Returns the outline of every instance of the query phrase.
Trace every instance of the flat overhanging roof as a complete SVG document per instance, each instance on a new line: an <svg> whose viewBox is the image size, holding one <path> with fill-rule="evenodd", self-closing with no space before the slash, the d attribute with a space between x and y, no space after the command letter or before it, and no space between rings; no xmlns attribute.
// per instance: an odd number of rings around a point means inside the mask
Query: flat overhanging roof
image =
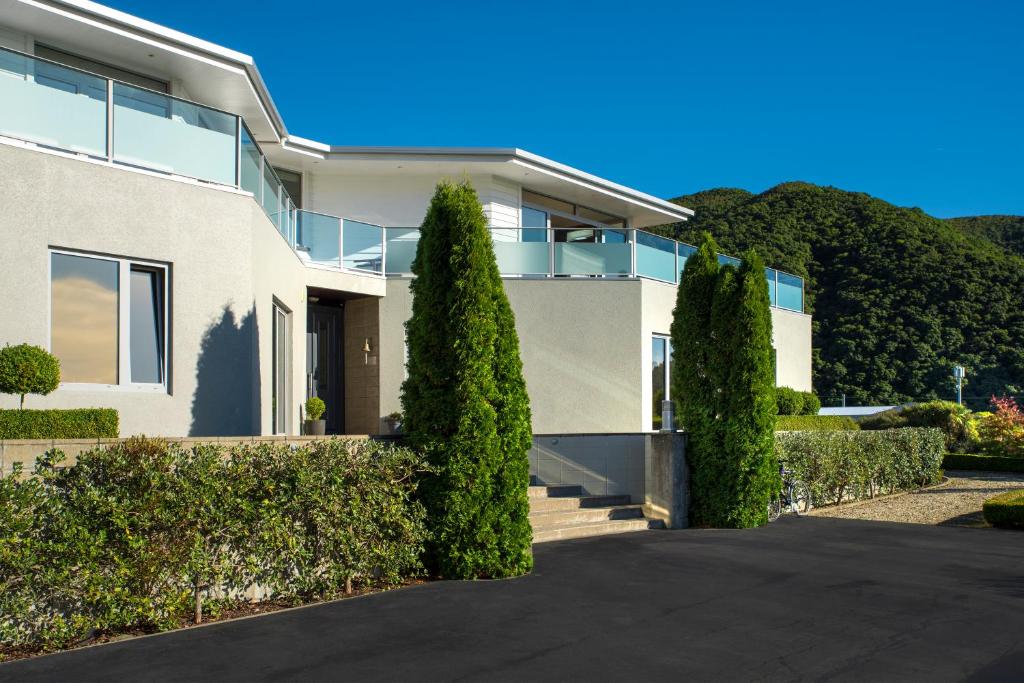
<svg viewBox="0 0 1024 683"><path fill-rule="evenodd" d="M531 188L631 218L639 226L686 220L693 211L656 197L517 148L465 147L374 147L334 146L290 135L252 57L88 0L0 0L0 24L31 34L36 41L143 74L181 83L191 99L223 110L240 114L273 162L323 173L439 173L446 175L482 173L515 180Z"/></svg>

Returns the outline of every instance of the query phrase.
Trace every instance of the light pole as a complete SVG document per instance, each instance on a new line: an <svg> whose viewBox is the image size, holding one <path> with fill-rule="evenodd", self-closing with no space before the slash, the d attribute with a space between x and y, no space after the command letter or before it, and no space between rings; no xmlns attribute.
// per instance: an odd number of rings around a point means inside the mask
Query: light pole
<svg viewBox="0 0 1024 683"><path fill-rule="evenodd" d="M956 364L953 369L953 378L956 385L957 397L957 403L962 405L962 387L965 376L965 367Z"/></svg>

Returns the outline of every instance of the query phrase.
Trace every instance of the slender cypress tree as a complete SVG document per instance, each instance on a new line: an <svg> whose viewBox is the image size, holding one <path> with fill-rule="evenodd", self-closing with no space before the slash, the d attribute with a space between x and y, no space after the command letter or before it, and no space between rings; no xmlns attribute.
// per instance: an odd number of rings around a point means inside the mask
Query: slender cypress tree
<svg viewBox="0 0 1024 683"><path fill-rule="evenodd" d="M691 515L694 525L728 527L751 527L766 522L768 497L780 484L773 452L775 405L771 318L763 264L755 253L748 253L739 269L718 266L715 242L705 232L698 252L689 258L681 280L672 327L675 361L672 372L672 389L688 439L687 455L691 472Z"/></svg>
<svg viewBox="0 0 1024 683"><path fill-rule="evenodd" d="M715 412L715 387L709 374L709 360L714 350L710 336L712 305L718 272L717 245L709 233L701 234L699 250L687 259L678 290L671 328L674 361L671 372L671 393L677 405L681 426L688 432L687 453L691 474L691 514L695 525L710 525L714 506L708 495L718 478L717 447L714 434Z"/></svg>
<svg viewBox="0 0 1024 683"><path fill-rule="evenodd" d="M723 452L731 470L737 474L731 505L726 515L726 525L732 527L758 526L767 522L767 507L770 495L779 490L781 484L774 452L774 429L776 412L772 344L772 325L764 264L754 251L746 253L735 278L728 323L733 332L728 344L728 374L722 409L727 418L724 431Z"/></svg>
<svg viewBox="0 0 1024 683"><path fill-rule="evenodd" d="M408 344L408 377L403 386L404 423L412 446L422 449L432 470L420 486L432 534L426 557L438 574L447 578L503 577L524 573L532 567L528 516L528 451L531 439L529 412L512 315L501 284L486 220L474 189L467 184L439 183L424 221L412 271L412 316L406 325Z"/></svg>

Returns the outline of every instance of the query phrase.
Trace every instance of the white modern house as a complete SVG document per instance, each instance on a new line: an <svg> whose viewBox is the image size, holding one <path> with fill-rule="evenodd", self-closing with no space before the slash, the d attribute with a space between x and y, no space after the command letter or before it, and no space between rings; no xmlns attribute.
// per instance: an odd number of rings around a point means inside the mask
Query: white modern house
<svg viewBox="0 0 1024 683"><path fill-rule="evenodd" d="M290 133L251 57L85 0L0 0L0 328L0 344L34 343L49 349L61 359L64 382L51 396L28 398L28 407L114 407L120 412L122 434L199 435L298 434L303 400L315 394L325 399L330 433L375 434L388 431L387 415L399 410L405 360L404 322L410 314L409 272L423 215L438 180L470 178L490 222L497 259L516 317L536 433L635 433L658 429L669 368L668 335L679 272L694 247L645 232L645 227L688 219L691 210L517 148L346 147L305 139ZM803 312L803 281L794 275L768 270L779 385L811 389L811 318ZM15 397L1 397L0 407L15 407Z"/></svg>

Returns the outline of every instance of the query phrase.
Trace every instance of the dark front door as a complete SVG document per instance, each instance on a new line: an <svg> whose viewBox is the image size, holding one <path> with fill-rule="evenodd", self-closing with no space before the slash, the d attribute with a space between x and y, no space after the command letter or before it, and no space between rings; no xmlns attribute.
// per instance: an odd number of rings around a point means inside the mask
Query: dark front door
<svg viewBox="0 0 1024 683"><path fill-rule="evenodd" d="M310 304L308 308L307 333L307 397L317 396L323 400L327 407L325 415L327 434L344 434L344 369L343 346L343 310L339 305L329 306Z"/></svg>

